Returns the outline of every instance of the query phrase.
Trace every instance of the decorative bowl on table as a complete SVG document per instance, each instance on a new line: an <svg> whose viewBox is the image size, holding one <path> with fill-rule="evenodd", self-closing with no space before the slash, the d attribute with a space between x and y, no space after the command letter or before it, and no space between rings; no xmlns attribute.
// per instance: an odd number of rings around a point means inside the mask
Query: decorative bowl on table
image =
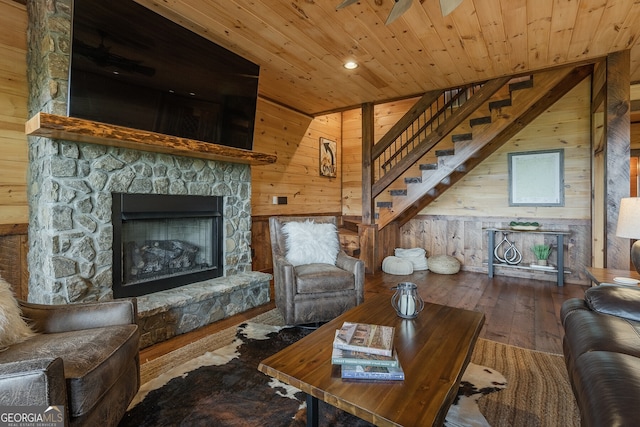
<svg viewBox="0 0 640 427"><path fill-rule="evenodd" d="M534 231L539 229L541 225L537 222L521 222L511 221L509 225L511 229L519 231Z"/></svg>

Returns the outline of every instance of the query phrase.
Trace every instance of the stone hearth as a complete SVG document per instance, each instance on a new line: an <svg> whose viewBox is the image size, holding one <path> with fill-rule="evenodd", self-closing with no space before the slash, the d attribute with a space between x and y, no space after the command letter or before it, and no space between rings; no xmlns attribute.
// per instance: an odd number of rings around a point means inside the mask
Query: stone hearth
<svg viewBox="0 0 640 427"><path fill-rule="evenodd" d="M175 336L198 328L268 302L270 297L269 292L269 283L270 275L257 272L249 272L223 278L217 278L143 296L137 298L139 311L139 324L142 331L141 342L141 348L166 340Z"/></svg>
<svg viewBox="0 0 640 427"><path fill-rule="evenodd" d="M29 301L50 304L112 300L113 256L113 226L111 222L112 192L125 193L218 196L224 197L224 277L219 278L139 298L139 310L145 345L153 343L269 301L270 275L251 271L251 170L249 165L186 157L41 137L29 137L29 158L28 195L30 206L29 231ZM67 103L71 17L71 0L27 1L29 18L28 41L29 116L40 112L65 115Z"/></svg>

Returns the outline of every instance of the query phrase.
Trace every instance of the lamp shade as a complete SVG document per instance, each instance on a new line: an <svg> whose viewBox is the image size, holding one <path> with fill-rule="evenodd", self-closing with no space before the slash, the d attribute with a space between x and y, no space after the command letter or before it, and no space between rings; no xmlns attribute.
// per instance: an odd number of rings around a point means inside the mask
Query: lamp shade
<svg viewBox="0 0 640 427"><path fill-rule="evenodd" d="M640 197L621 198L620 209L618 219L616 235L619 237L634 239L640 239Z"/></svg>
<svg viewBox="0 0 640 427"><path fill-rule="evenodd" d="M637 197L633 198L625 198L621 199L620 209L617 226L616 235L619 237L634 239L640 239L640 198ZM640 275L640 240L636 240L636 241L631 248L631 260L637 271Z"/></svg>

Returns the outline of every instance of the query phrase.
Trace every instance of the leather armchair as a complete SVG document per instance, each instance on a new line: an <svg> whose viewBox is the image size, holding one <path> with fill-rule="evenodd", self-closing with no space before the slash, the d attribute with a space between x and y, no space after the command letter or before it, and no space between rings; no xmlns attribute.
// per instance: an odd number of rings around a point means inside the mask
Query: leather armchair
<svg viewBox="0 0 640 427"><path fill-rule="evenodd" d="M117 426L140 386L139 357L139 332L137 324L137 304L135 299L124 299L107 302L60 305L42 305L19 301L24 316L39 334L21 343L12 345L0 354L0 405L15 406L43 406L64 405L66 425L91 426Z"/></svg>
<svg viewBox="0 0 640 427"><path fill-rule="evenodd" d="M270 217L270 233L272 249L275 299L276 305L288 325L305 324L329 321L364 301L364 262L348 255L341 249L339 250L335 265L318 263L294 266L286 259L286 235L283 231L283 227L287 222L312 220L316 223L329 223L336 224L336 218L331 216L315 216L311 217Z"/></svg>

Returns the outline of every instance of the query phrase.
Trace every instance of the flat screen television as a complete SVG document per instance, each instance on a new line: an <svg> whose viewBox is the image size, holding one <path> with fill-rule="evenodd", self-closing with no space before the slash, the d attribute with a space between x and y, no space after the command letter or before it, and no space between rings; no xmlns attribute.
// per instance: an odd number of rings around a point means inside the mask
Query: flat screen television
<svg viewBox="0 0 640 427"><path fill-rule="evenodd" d="M130 0L74 0L68 111L69 116L246 149L252 149L259 74L259 66Z"/></svg>

